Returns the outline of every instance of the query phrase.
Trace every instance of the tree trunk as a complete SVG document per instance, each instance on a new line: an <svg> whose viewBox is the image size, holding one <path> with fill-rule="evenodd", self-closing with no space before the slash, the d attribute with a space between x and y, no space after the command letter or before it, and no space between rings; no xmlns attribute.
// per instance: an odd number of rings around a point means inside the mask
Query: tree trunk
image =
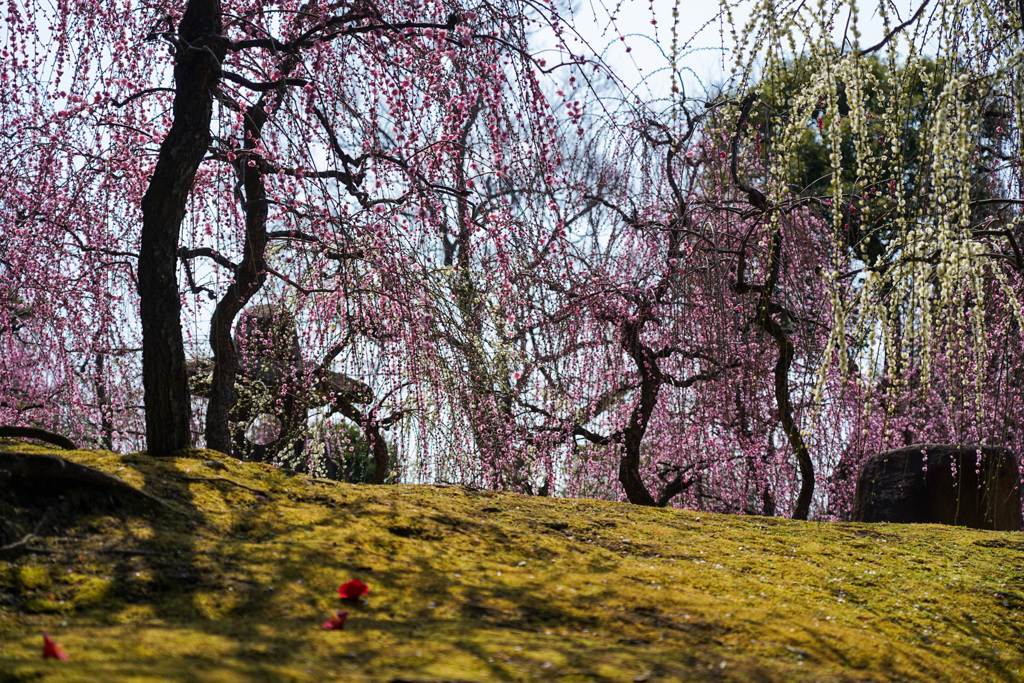
<svg viewBox="0 0 1024 683"><path fill-rule="evenodd" d="M189 0L179 27L175 69L175 94L172 126L161 146L156 166L142 204L143 221L138 271L138 283L143 340L143 376L147 447L150 455L165 456L190 445L190 401L185 368L184 346L180 322L180 299L176 273L179 235L188 197L193 187L196 171L209 147L213 96L218 83L224 51L213 38L221 34L221 8L219 0Z"/></svg>
<svg viewBox="0 0 1024 683"><path fill-rule="evenodd" d="M371 419L365 422L364 431L369 438L375 463L374 473L371 480L370 484L384 484L389 473L390 461L388 447L378 426L372 423L372 412Z"/></svg>
<svg viewBox="0 0 1024 683"><path fill-rule="evenodd" d="M658 396L663 379L657 360L646 346L640 342L643 320L642 316L639 322L624 325L622 333L622 347L633 359L641 376L640 393L639 401L632 412L627 426L622 431L622 452L619 465L619 480L630 502L634 504L646 506L656 506L657 502L644 483L640 472L641 460L640 454L642 442L651 416L657 404Z"/></svg>
<svg viewBox="0 0 1024 683"><path fill-rule="evenodd" d="M775 339L779 350L779 356L774 371L774 389L781 423L798 462L801 478L801 486L792 519L807 520L815 486L813 465L805 442L794 417L788 381L789 370L794 356L794 347L792 342L775 321L771 320L769 332Z"/></svg>
<svg viewBox="0 0 1024 683"><path fill-rule="evenodd" d="M639 471L640 461L639 451L627 447L620 459L619 470L619 480L631 504L654 507L657 503L645 485Z"/></svg>
<svg viewBox="0 0 1024 683"><path fill-rule="evenodd" d="M231 327L238 314L263 285L266 278L266 261L268 204L260 156L254 151L268 117L263 98L257 104L248 108L246 114L244 151L235 162L236 173L244 190L245 240L243 258L234 274L234 280L217 306L211 320L210 343L213 353L214 366L205 429L207 447L230 455L232 451L231 420L236 403L235 382L239 367L238 356L231 334ZM282 435L290 426L282 425Z"/></svg>
<svg viewBox="0 0 1024 683"><path fill-rule="evenodd" d="M789 384L789 373L795 354L793 342L780 323L772 317L771 295L774 291L781 271L783 242L781 227L776 227L773 233L770 254L770 270L763 287L758 305L757 321L760 327L774 339L779 354L774 370L774 390L780 421L798 463L801 479L801 486L792 519L807 520L815 486L814 467L805 441L795 420Z"/></svg>
<svg viewBox="0 0 1024 683"><path fill-rule="evenodd" d="M365 415L348 400L341 397L335 397L334 406L342 415L356 423L362 431L365 440L369 442L375 465L370 484L384 484L389 473L390 461L388 447L381 430L381 426L372 410Z"/></svg>

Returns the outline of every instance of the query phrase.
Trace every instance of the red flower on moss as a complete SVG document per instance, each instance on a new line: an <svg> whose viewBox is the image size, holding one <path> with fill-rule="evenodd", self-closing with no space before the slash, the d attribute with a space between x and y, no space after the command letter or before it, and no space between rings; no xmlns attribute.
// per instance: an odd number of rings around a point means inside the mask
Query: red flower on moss
<svg viewBox="0 0 1024 683"><path fill-rule="evenodd" d="M43 658L46 659L52 658L67 661L68 657L63 648L49 637L45 632L43 636L44 641L43 646Z"/></svg>
<svg viewBox="0 0 1024 683"><path fill-rule="evenodd" d="M339 586L339 595L342 600L349 602L356 602L364 595L369 594L369 587L358 579L353 579Z"/></svg>
<svg viewBox="0 0 1024 683"><path fill-rule="evenodd" d="M330 617L330 619L322 624L322 629L329 630L343 630L345 622L348 615L348 611L339 611Z"/></svg>

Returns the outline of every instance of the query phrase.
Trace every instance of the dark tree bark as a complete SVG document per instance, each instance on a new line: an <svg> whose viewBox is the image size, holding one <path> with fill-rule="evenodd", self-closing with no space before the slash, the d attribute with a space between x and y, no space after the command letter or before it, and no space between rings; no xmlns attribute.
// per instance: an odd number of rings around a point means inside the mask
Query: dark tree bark
<svg viewBox="0 0 1024 683"><path fill-rule="evenodd" d="M796 421L789 383L789 373L795 354L795 348L792 340L780 323L772 315L782 312L781 308L771 300L779 278L782 266L783 239L781 225L774 228L771 240L769 269L765 283L761 287L757 310L756 322L761 329L773 338L778 350L778 357L774 370L774 391L780 421L797 461L801 479L801 485L792 518L807 521L815 487L814 467L807 446ZM742 283L743 263L738 266L738 286Z"/></svg>
<svg viewBox="0 0 1024 683"><path fill-rule="evenodd" d="M642 442L651 416L657 404L658 396L664 379L657 362L650 350L640 342L640 330L643 324L642 320L636 323L624 325L622 345L625 351L632 356L641 376L640 399L630 416L629 422L623 431L620 440L623 449L619 465L619 480L630 502L638 505L655 506L657 502L645 484L640 473L641 459L640 455Z"/></svg>
<svg viewBox="0 0 1024 683"><path fill-rule="evenodd" d="M807 520L815 486L813 461L795 418L789 383L789 373L795 354L793 341L782 326L773 316L784 313L784 309L773 301L783 265L783 238L781 225L775 225L772 229L768 268L763 285L753 285L744 281L745 272L746 244L742 245L738 259L736 281L732 286L737 293L759 292L756 319L758 326L774 340L779 354L774 370L774 391L781 425L797 460L801 478L801 486L792 519ZM752 108L758 99L757 93L751 93L742 101L740 114L731 144L730 176L733 182L745 195L749 204L763 213L763 219L767 220L769 213L775 209L760 190L742 182L738 176L738 150L740 138Z"/></svg>
<svg viewBox="0 0 1024 683"><path fill-rule="evenodd" d="M244 147L234 162L237 176L244 191L245 239L243 259L235 270L234 279L223 298L219 301L211 320L210 343L213 353L214 367L206 421L205 436L208 447L232 455L231 418L237 401L235 383L239 368L238 353L231 336L231 327L236 317L263 285L266 279L266 261L268 205L263 169L263 160L255 150L267 120L267 95L246 109ZM280 102L284 92L284 85L275 91L275 105Z"/></svg>
<svg viewBox="0 0 1024 683"><path fill-rule="evenodd" d="M789 382L789 373L795 354L794 343L783 327L775 318L774 314L785 314L784 309L772 301L772 295L776 289L782 266L783 239L781 226L775 227L771 239L768 271L764 284L754 285L745 282L745 246L741 249L737 266L737 280L732 286L737 293L759 292L755 322L759 328L772 338L778 348L778 357L774 369L774 390L780 423L796 458L801 478L801 485L792 518L807 521L815 487L815 478L813 462L796 420Z"/></svg>
<svg viewBox="0 0 1024 683"><path fill-rule="evenodd" d="M172 126L161 146L156 166L142 202L143 221L138 276L143 342L143 376L147 447L150 455L165 456L190 445L190 402L186 376L184 347L180 321L180 298L176 275L178 242L187 199L193 187L196 171L209 147L213 97L218 84L225 50L217 39L221 32L221 6L219 0L189 0L178 30L175 59L175 92Z"/></svg>
<svg viewBox="0 0 1024 683"><path fill-rule="evenodd" d="M789 384L789 372L794 356L794 343L766 309L762 309L758 316L758 323L776 342L779 354L774 370L774 388L780 421L798 463L801 479L801 485L792 518L807 521L815 487L815 477L813 464L806 444L795 419Z"/></svg>
<svg viewBox="0 0 1024 683"><path fill-rule="evenodd" d="M369 484L383 484L389 472L390 462L388 447L381 430L382 424L376 420L372 410L365 413L356 408L346 397L336 396L333 402L336 410L359 426L370 443L375 465L373 476Z"/></svg>

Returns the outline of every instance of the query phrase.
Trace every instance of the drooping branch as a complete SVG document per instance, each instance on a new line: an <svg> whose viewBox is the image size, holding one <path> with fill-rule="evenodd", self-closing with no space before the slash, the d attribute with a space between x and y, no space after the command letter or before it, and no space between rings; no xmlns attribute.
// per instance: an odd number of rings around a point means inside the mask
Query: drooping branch
<svg viewBox="0 0 1024 683"><path fill-rule="evenodd" d="M0 427L0 438L7 438L30 439L42 441L66 450L74 450L79 447L70 439L64 436L41 428L4 425Z"/></svg>
<svg viewBox="0 0 1024 683"><path fill-rule="evenodd" d="M155 93L164 92L175 92L174 88L160 87L143 90L128 97L123 102L111 97L110 102L120 108L135 100Z"/></svg>
<svg viewBox="0 0 1024 683"><path fill-rule="evenodd" d="M754 103L759 99L757 93L751 92L744 99L741 104L740 113L731 143L730 176L734 184L746 194L748 201L752 206L761 211L769 211L769 206L766 196L759 190L741 181L738 175L738 165L739 143Z"/></svg>
<svg viewBox="0 0 1024 683"><path fill-rule="evenodd" d="M207 247L191 248L181 247L178 251L179 258L186 262L201 256L209 258L223 267L228 269L233 272L237 271L239 266L215 250Z"/></svg>
<svg viewBox="0 0 1024 683"><path fill-rule="evenodd" d="M192 265L190 260L184 258L183 263L187 283L191 292L195 294L205 293L210 301L216 300L216 294L212 289L197 284L193 270Z"/></svg>
<svg viewBox="0 0 1024 683"><path fill-rule="evenodd" d="M571 431L571 436L580 436L595 445L607 446L613 443L618 439L614 438L620 436L620 432L607 436L602 436L591 431L580 425L575 425Z"/></svg>
<svg viewBox="0 0 1024 683"><path fill-rule="evenodd" d="M337 159L341 161L345 170L338 174L337 178L342 181L350 195L357 200L364 209L371 208L372 204L368 194L358 186L364 177L361 168L367 156L363 155L354 159L344 151L330 122L325 113L318 108L314 108L314 113L323 127L328 139L330 147ZM354 169L360 169L357 173Z"/></svg>
<svg viewBox="0 0 1024 683"><path fill-rule="evenodd" d="M740 363L734 363L710 372L701 372L681 380L676 378L668 373L664 373L664 377L665 383L677 388L684 389L688 388L698 382L703 382L715 380L727 369L739 367Z"/></svg>
<svg viewBox="0 0 1024 683"><path fill-rule="evenodd" d="M221 78L236 83L256 92L266 92L276 90L286 86L295 86L300 87L304 86L309 82L305 79L299 78L282 78L275 81L257 83L237 74L231 72L221 71Z"/></svg>
<svg viewBox="0 0 1024 683"><path fill-rule="evenodd" d="M281 54L295 53L319 43L329 42L339 37L381 32L398 33L413 30L453 30L462 20L458 14L452 12L446 23L426 22L409 22L389 23L384 21L379 13L371 3L364 3L343 15L329 18L325 21L319 23L290 40L284 41L271 37L246 39L233 41L223 36L219 36L219 43L228 51L236 52L256 48L260 48ZM367 19L374 20L374 23L357 23Z"/></svg>
<svg viewBox="0 0 1024 683"><path fill-rule="evenodd" d="M1014 234L1009 230L974 230L971 235L976 237L987 236L998 236L1006 238L1014 255L1012 260L1003 256L1003 258L1013 266L1015 270L1024 270L1024 256L1017 242Z"/></svg>

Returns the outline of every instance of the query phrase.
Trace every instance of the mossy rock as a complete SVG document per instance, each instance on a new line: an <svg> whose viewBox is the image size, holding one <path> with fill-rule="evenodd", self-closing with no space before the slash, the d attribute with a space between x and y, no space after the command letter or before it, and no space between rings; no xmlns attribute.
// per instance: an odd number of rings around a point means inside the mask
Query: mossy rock
<svg viewBox="0 0 1024 683"><path fill-rule="evenodd" d="M449 487L355 485L325 481L220 457L224 470L202 466L209 452L162 459L80 450L60 454L108 473L166 502L181 514L157 516L109 508L59 517L17 556L0 561L0 680L109 680L582 681L905 681L987 681L1020 679L1024 625L1024 545L1020 534L935 526L830 524L643 508L613 502L538 498ZM337 586L354 577L367 582L371 591L359 604L345 605L338 599ZM44 630L65 647L70 661L43 661L40 652ZM350 612L344 631L323 631L320 624L340 608Z"/></svg>

